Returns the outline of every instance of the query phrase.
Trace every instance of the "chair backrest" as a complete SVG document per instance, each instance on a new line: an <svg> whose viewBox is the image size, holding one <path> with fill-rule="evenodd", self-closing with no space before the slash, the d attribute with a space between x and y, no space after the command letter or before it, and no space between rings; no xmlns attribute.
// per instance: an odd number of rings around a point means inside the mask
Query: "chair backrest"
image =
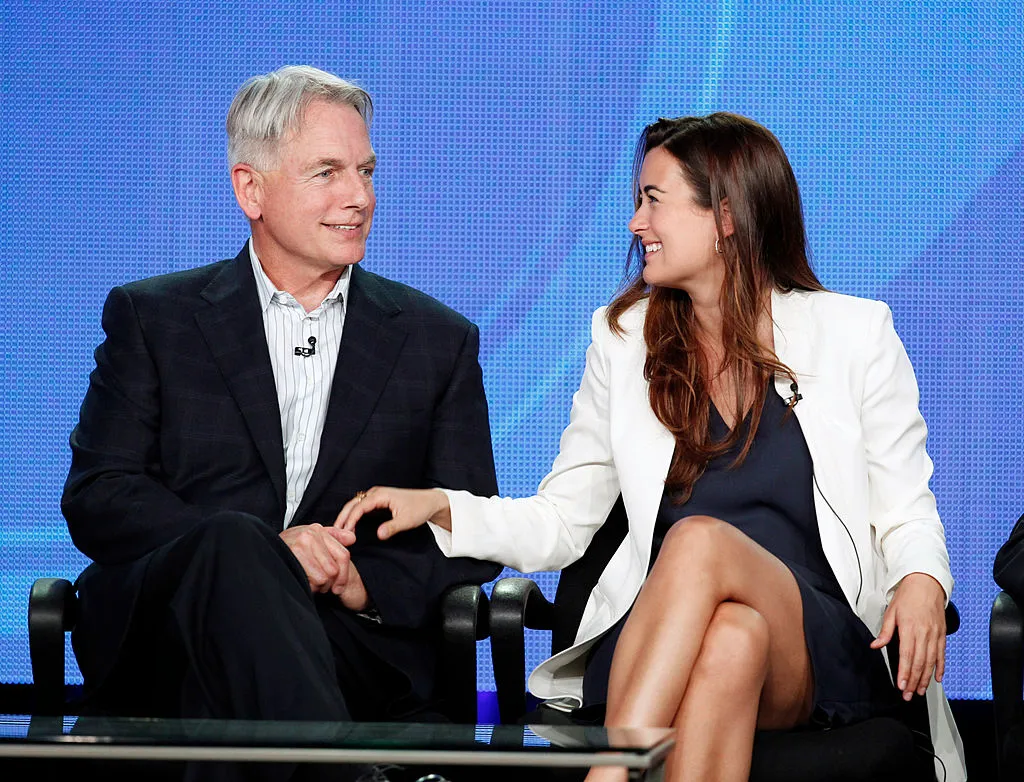
<svg viewBox="0 0 1024 782"><path fill-rule="evenodd" d="M1024 779L1024 733L1020 733L1019 726L1024 725L1024 700L1021 695L1024 690L1024 612L1012 596L1004 591L995 598L991 610L989 630L989 643L997 762L1000 780ZM1024 523L1024 516L1018 524Z"/></svg>
<svg viewBox="0 0 1024 782"><path fill-rule="evenodd" d="M556 593L557 619L552 630L552 655L572 646L587 602L599 578L613 555L625 538L628 530L628 522L621 494L612 509L604 525L598 530L583 557L562 571Z"/></svg>

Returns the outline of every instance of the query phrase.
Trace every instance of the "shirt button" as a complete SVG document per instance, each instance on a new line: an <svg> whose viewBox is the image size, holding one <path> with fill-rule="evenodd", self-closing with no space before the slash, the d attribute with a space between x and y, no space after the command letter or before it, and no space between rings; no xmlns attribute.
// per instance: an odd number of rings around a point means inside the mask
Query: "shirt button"
<svg viewBox="0 0 1024 782"><path fill-rule="evenodd" d="M305 434L301 432L297 434L297 439L300 443L301 442L305 440L306 436Z"/></svg>

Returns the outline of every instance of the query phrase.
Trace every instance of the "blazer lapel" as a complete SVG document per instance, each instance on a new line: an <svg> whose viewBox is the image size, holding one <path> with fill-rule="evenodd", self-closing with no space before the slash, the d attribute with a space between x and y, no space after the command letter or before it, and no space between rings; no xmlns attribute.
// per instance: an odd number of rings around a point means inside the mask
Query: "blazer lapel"
<svg viewBox="0 0 1024 782"><path fill-rule="evenodd" d="M817 354L828 348L816 339L816 323L810 300L811 294L794 292L787 294L773 294L773 319L775 323L776 356L796 374L801 398L793 409L799 422L812 461L815 481L815 504L822 547L851 606L857 611L861 580L858 554L851 558L851 542L856 552L857 543L847 523L853 516L847 494L860 489L852 481L853 469L843 461L843 454L849 451L838 444L845 427L841 419L837 418L825 379L819 376ZM776 378L776 389L783 398L792 397L788 379Z"/></svg>
<svg viewBox="0 0 1024 782"><path fill-rule="evenodd" d="M811 371L813 359L813 323L806 315L804 294L797 292L782 293L773 290L771 299L775 352L780 361L791 369L796 375L800 394L808 398L804 393L815 380ZM790 399L795 391L789 387L791 383L785 376L776 376L775 381L775 389L783 399ZM799 411L803 400L793 409Z"/></svg>
<svg viewBox="0 0 1024 782"><path fill-rule="evenodd" d="M827 401L821 392L821 384L816 371L815 350L815 325L808 308L808 294L801 292L780 293L772 291L772 311L775 352L780 361L792 370L797 379L797 389L793 389L788 377L777 375L774 382L776 392L787 402L796 392L802 396L793 408L801 427L815 466L815 473L820 483L824 473L822 461L824 454L819 446L829 441L827 414Z"/></svg>
<svg viewBox="0 0 1024 782"><path fill-rule="evenodd" d="M322 493L333 479L366 425L391 374L407 336L406 330L395 321L401 309L377 281L376 277L353 265L345 321L317 463L295 517L298 521L306 519Z"/></svg>
<svg viewBox="0 0 1024 782"><path fill-rule="evenodd" d="M200 294L213 306L195 317L218 367L245 420L258 452L268 471L283 514L285 487L285 467L279 405L259 301L246 244L233 262L228 263Z"/></svg>

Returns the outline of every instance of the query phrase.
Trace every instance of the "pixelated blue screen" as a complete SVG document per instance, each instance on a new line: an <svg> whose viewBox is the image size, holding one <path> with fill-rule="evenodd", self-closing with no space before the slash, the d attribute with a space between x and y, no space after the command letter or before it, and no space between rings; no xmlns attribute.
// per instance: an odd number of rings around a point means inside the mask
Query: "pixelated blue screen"
<svg viewBox="0 0 1024 782"><path fill-rule="evenodd" d="M8 309L3 321L0 513L0 683L30 682L25 613L30 581L41 575L74 576L86 563L71 544L57 504L69 461L68 440L92 365L103 299L114 284L234 256L248 234L229 187L222 122L232 94L247 77L290 63L310 63L360 82L375 96L378 207L365 266L431 293L478 322L500 484L505 495L530 494L552 460L582 370L591 310L609 300L622 278L630 217L629 164L637 133L654 118L726 109L749 115L773 129L788 150L802 188L814 266L828 288L887 301L918 373L936 473L932 484L946 525L963 627L950 641L947 685L954 698L989 698L986 634L993 554L1024 507L1021 463L1024 411L1018 376L1024 359L1024 209L1023 15L1017 0L964 2L614 1L541 3L465 0L446 2L49 2L5 0L2 8L0 265ZM545 657L548 638L531 638L530 663ZM484 648L480 688L494 688ZM558 577L541 576L550 594Z"/></svg>

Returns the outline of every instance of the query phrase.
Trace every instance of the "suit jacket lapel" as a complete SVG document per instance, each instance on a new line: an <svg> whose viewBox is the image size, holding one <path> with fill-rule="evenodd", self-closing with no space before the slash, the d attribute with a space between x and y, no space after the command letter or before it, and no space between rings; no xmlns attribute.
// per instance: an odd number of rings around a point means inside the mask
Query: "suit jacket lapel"
<svg viewBox="0 0 1024 782"><path fill-rule="evenodd" d="M375 276L353 266L345 321L317 463L295 517L297 522L305 521L324 490L333 479L366 425L391 374L408 333L396 320L401 308L387 293ZM315 519L328 524L334 519Z"/></svg>
<svg viewBox="0 0 1024 782"><path fill-rule="evenodd" d="M280 510L283 515L285 488L285 467L279 403L247 244L233 262L227 264L200 294L213 306L195 316L199 326L229 389L240 409L259 454L267 469L277 495Z"/></svg>

